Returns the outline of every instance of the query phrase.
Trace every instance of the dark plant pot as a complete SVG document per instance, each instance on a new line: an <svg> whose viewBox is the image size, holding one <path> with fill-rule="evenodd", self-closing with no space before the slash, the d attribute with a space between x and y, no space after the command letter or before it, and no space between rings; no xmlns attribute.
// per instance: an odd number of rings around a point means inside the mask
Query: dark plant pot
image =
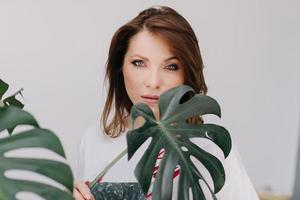
<svg viewBox="0 0 300 200"><path fill-rule="evenodd" d="M102 183L97 183L91 190L95 198L95 200L144 200L146 199L141 189L139 184L136 182L127 182L129 183L124 182L120 183L108 182L104 182Z"/></svg>

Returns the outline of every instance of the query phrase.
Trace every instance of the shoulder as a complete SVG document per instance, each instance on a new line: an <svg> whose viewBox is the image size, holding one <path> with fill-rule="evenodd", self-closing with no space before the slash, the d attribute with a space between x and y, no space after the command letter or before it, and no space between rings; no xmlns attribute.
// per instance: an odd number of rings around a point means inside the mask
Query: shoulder
<svg viewBox="0 0 300 200"><path fill-rule="evenodd" d="M225 158L223 153L219 147L215 144L210 141L204 141L200 139L192 139L193 143L194 142L201 147L207 152L211 154L220 160L224 168L226 178L225 183L223 187L216 195L220 200L234 199L253 200L258 200L258 197L254 187L248 175L242 159L239 152L237 144L232 139L232 147L229 155ZM202 165L198 167L203 173L204 178L211 184L209 184L213 189L213 183L208 173Z"/></svg>
<svg viewBox="0 0 300 200"><path fill-rule="evenodd" d="M94 155L101 155L104 157L108 157L114 154L113 148L114 149L118 149L119 146L123 146L126 145L126 138L124 133L121 133L121 135L115 138L113 138L105 134L103 129L100 127L99 123L95 123L87 128L83 133L83 134L80 139L79 144L79 149L81 156L87 159L92 159L91 156ZM105 151L105 155L103 155L104 153ZM111 151L106 151L109 150Z"/></svg>
<svg viewBox="0 0 300 200"><path fill-rule="evenodd" d="M122 133L118 138L112 138L106 135L103 130L100 126L99 123L95 123L87 128L86 129L80 139L78 147L78 178L81 180L90 180L98 174L111 160L118 153L126 146L126 141L125 134Z"/></svg>
<svg viewBox="0 0 300 200"><path fill-rule="evenodd" d="M258 197L254 187L249 177L240 155L238 149L237 145L233 142L231 151L227 158L222 161L225 171L226 179L225 184L221 191L216 195L220 197L220 199L235 199L254 200L258 200Z"/></svg>
<svg viewBox="0 0 300 200"><path fill-rule="evenodd" d="M108 145L118 140L118 138L112 138L105 134L103 129L100 127L99 123L95 123L95 124L90 125L83 133L80 140L80 146L89 146L89 147L93 146L98 147L102 147L106 145Z"/></svg>

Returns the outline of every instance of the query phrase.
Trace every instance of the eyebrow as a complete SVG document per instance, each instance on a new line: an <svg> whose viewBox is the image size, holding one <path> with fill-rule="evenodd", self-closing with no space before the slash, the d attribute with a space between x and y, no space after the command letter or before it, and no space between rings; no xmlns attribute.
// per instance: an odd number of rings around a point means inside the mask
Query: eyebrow
<svg viewBox="0 0 300 200"><path fill-rule="evenodd" d="M165 62L173 59L177 59L178 61L178 57L174 56L172 56L164 60ZM149 59L143 56L136 54L130 57L132 57L137 56L142 58L148 61Z"/></svg>

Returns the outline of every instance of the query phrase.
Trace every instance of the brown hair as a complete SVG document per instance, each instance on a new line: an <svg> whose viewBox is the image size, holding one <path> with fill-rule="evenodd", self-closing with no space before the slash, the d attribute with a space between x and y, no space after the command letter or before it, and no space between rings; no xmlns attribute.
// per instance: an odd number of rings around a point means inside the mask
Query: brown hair
<svg viewBox="0 0 300 200"><path fill-rule="evenodd" d="M113 36L110 46L106 71L106 78L109 82L108 92L101 118L103 127L106 134L112 137L118 137L125 129L125 118L130 112L132 105L133 105L126 91L122 69L124 58L126 52L131 38L140 31L145 30L160 36L168 43L173 54L178 57L179 61L184 67L184 84L191 86L195 91L197 93L207 94L207 88L203 74L203 62L201 56L197 38L189 23L178 13L172 8L165 6L154 6L156 7L151 7L141 12L133 19L118 29ZM109 123L108 120L112 107L114 107L114 115Z"/></svg>

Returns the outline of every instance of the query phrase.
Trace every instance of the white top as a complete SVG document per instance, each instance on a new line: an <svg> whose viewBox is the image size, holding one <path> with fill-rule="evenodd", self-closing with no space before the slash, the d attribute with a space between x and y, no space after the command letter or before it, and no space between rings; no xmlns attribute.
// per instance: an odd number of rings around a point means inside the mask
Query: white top
<svg viewBox="0 0 300 200"><path fill-rule="evenodd" d="M116 138L111 138L105 135L100 129L100 127L95 125L86 131L80 141L77 154L75 179L79 181L90 181L95 177L121 152L126 148L126 131ZM193 138L192 141L204 149L218 158L222 163L225 170L226 180L224 186L216 195L219 200L259 200L255 190L251 182L243 165L236 146L233 141L231 152L225 160L221 150L213 143L205 139ZM134 169L142 154L149 144L150 140L147 140L128 162L127 158L127 154L113 166L103 178L103 182L137 182L137 181L134 175ZM214 189L212 179L208 172L197 159L195 163L200 172L208 182L212 189ZM177 199L176 195L178 176L174 179L173 190L173 199ZM202 186L207 200L212 199L209 190Z"/></svg>

